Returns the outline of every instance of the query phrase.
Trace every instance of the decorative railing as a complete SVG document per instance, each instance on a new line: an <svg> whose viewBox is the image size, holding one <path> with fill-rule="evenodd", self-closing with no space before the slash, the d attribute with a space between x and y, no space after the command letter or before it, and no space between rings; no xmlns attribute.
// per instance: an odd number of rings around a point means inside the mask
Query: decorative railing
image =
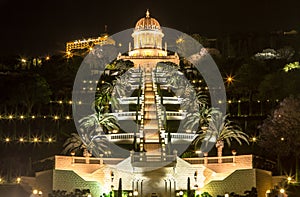
<svg viewBox="0 0 300 197"><path fill-rule="evenodd" d="M170 134L172 142L176 140L182 140L193 141L198 135L199 134L195 134L179 133L172 133ZM168 138L168 133L166 133L165 136L165 138Z"/></svg>
<svg viewBox="0 0 300 197"><path fill-rule="evenodd" d="M103 164L115 165L124 160L124 158L99 158L85 157L81 157L71 156L72 158L72 164Z"/></svg>
<svg viewBox="0 0 300 197"><path fill-rule="evenodd" d="M118 112L110 113L110 114L115 116L118 120L134 120L136 119L136 115L139 115L138 116L138 120L141 120L141 112L138 112L138 114L135 113L137 112L132 111L134 112Z"/></svg>
<svg viewBox="0 0 300 197"><path fill-rule="evenodd" d="M187 112L180 112L166 111L167 119L168 120L182 120L186 118Z"/></svg>
<svg viewBox="0 0 300 197"><path fill-rule="evenodd" d="M173 97L163 97L163 104L181 104L182 102L183 98Z"/></svg>
<svg viewBox="0 0 300 197"><path fill-rule="evenodd" d="M254 167L253 162L253 155L241 155L237 156L233 155L234 156L211 157L207 157L207 156L202 157L190 158L182 158L186 161L191 164L199 164L210 165L223 164L227 164L234 163L236 167L237 167L245 169L249 169Z"/></svg>
<svg viewBox="0 0 300 197"><path fill-rule="evenodd" d="M238 157L236 156L224 156L222 157L210 157L194 158L183 158L183 159L191 164L210 164L227 163L234 163L235 159L235 157Z"/></svg>
<svg viewBox="0 0 300 197"><path fill-rule="evenodd" d="M138 97L125 97L127 98L124 97L122 98L118 98L118 99L121 105L122 104L137 104ZM140 100L141 101L144 99L141 95Z"/></svg>
<svg viewBox="0 0 300 197"><path fill-rule="evenodd" d="M134 167L151 167L160 166L163 164L168 164L173 166L176 165L177 159L177 155L168 155L161 153L163 154L157 155L148 155L144 152L139 152L141 153L135 153L131 155L131 162Z"/></svg>
<svg viewBox="0 0 300 197"><path fill-rule="evenodd" d="M120 134L107 134L106 136L109 141L114 142L114 141L127 140L133 141L134 139L135 134L137 137L140 137L140 133L134 134L135 133L122 133Z"/></svg>
<svg viewBox="0 0 300 197"><path fill-rule="evenodd" d="M137 134L132 133L128 133L112 134L107 134L105 135L110 142L122 142L124 143L125 141L129 142L133 142L135 134L138 139L139 138L143 138L143 132L141 129L140 132L136 133ZM171 143L177 143L188 142L192 142L198 135L199 134L180 133L171 133L170 135L171 139ZM169 136L168 132L167 134L162 128L160 132L160 137L163 142L167 142L170 140L167 140Z"/></svg>

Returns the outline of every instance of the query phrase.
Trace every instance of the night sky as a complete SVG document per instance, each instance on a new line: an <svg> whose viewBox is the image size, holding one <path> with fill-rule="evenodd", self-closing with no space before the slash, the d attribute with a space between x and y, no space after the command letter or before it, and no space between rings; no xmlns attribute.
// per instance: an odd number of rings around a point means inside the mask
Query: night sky
<svg viewBox="0 0 300 197"><path fill-rule="evenodd" d="M146 8L149 8L152 16L158 20L162 26L176 29L188 33L197 33L209 37L213 37L229 33L250 32L266 32L278 30L288 31L292 29L300 30L300 4L299 0L208 0L190 0L180 1L176 0L172 1L166 0L138 0L116 1L90 0L86 1L64 0L53 0L49 1L33 0L22 1L10 0L0 0L1 47L0 56L12 54L17 55L41 55L53 54L64 50L65 42L72 40L98 36L104 32L104 26L108 24L108 33L113 34L119 31L134 27L136 21L145 15Z"/></svg>

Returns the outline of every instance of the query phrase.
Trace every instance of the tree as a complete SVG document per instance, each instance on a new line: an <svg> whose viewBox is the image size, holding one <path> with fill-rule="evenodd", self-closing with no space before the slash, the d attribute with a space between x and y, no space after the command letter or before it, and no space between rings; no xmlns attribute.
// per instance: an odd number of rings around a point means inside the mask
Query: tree
<svg viewBox="0 0 300 197"><path fill-rule="evenodd" d="M80 128L87 132L89 132L90 135L92 131L93 132L96 132L99 127L102 132L104 129L108 131L115 130L119 129L119 126L117 118L113 115L108 113L105 113L103 114L99 112L100 113L96 113L83 118L79 120Z"/></svg>
<svg viewBox="0 0 300 197"><path fill-rule="evenodd" d="M260 84L263 80L268 71L265 65L258 61L250 61L250 62L241 66L236 73L236 78L234 84L234 91L233 92L240 95L245 99L249 101L249 113L251 116L252 112L252 106L251 104L255 95L258 93L258 88Z"/></svg>
<svg viewBox="0 0 300 197"><path fill-rule="evenodd" d="M187 182L187 196L190 197L191 197L192 194L191 189L190 177L188 177Z"/></svg>
<svg viewBox="0 0 300 197"><path fill-rule="evenodd" d="M177 49L178 52L181 57L188 57L197 53L201 50L202 47L200 43L192 37L186 34L182 34L176 41Z"/></svg>
<svg viewBox="0 0 300 197"><path fill-rule="evenodd" d="M86 139L83 137L79 136L79 134L77 133L71 133L71 136L68 138L67 139L63 145L64 150L63 148L62 154L66 154L70 153L75 152L75 154L80 154L83 149L83 155L85 156L91 152L92 152L97 156L98 156L102 153L104 153L107 147L107 142L108 142L106 137L102 135L103 136L99 135L91 136L87 139Z"/></svg>
<svg viewBox="0 0 300 197"><path fill-rule="evenodd" d="M110 64L107 64L105 68L111 70L117 70L121 71L121 74L133 67L134 67L134 63L132 61L128 60L117 60L112 63Z"/></svg>
<svg viewBox="0 0 300 197"><path fill-rule="evenodd" d="M295 155L296 165L299 158L300 138L300 111L298 110L300 107L300 96L289 96L283 100L270 116L266 118L263 122L259 127L260 133L260 139L258 145L265 149L269 153L277 157L279 171L281 171L280 159L282 156L286 156L290 154ZM296 169L296 173L298 173L298 169ZM295 177L298 179L298 176Z"/></svg>
<svg viewBox="0 0 300 197"><path fill-rule="evenodd" d="M87 147L83 142L81 138L78 134L79 133L71 133L71 136L68 138L66 140L63 145L64 149L63 148L62 154L65 154L73 152L78 153L82 150L87 148Z"/></svg>
<svg viewBox="0 0 300 197"><path fill-rule="evenodd" d="M214 109L210 108L205 105L205 106L200 107L199 111L190 113L188 113L184 123L184 128L190 130L195 130L198 132L200 131L201 133L201 127L208 127L209 123L211 120L211 114L214 113Z"/></svg>
<svg viewBox="0 0 300 197"><path fill-rule="evenodd" d="M259 86L258 91L259 89L259 97L265 99L272 99L274 100L278 99L282 100L283 99L288 95L295 95L299 93L300 92L300 88L298 84L300 83L300 77L299 79L300 70L296 69L288 72L283 72L282 70L266 75L264 79Z"/></svg>
<svg viewBox="0 0 300 197"><path fill-rule="evenodd" d="M248 190L243 193L246 194L246 197L257 197L258 196L257 191L258 190L254 187L252 187L251 190Z"/></svg>
<svg viewBox="0 0 300 197"><path fill-rule="evenodd" d="M218 157L222 157L222 150L224 146L224 142L225 140L230 147L231 143L232 142L230 141L235 140L241 145L242 145L242 141L245 141L248 145L248 135L244 133L240 127L232 121L228 120L228 116L227 115L223 115L222 112L217 112L219 113L215 113L211 114L211 120L207 129L202 130L202 133L197 137L193 143L194 143L196 147L200 142L207 143L211 140L216 141L216 147L218 150Z"/></svg>
<svg viewBox="0 0 300 197"><path fill-rule="evenodd" d="M207 192L205 192L201 194L201 197L213 197Z"/></svg>
<svg viewBox="0 0 300 197"><path fill-rule="evenodd" d="M122 178L120 178L119 181L118 192L118 196L116 197L122 197Z"/></svg>
<svg viewBox="0 0 300 197"><path fill-rule="evenodd" d="M33 108L35 104L39 103L40 104L48 104L50 100L50 96L52 93L50 89L48 84L44 78L37 74L33 74L35 75L22 75L17 79L18 83L15 83L16 87L13 87L12 92L11 98L14 98L18 100L16 101L26 107L27 111L27 114L31 114L32 108ZM21 95L17 98L16 95Z"/></svg>
<svg viewBox="0 0 300 197"><path fill-rule="evenodd" d="M58 56L52 56L50 60L46 61L41 68L37 71L41 76L45 78L49 86L53 93L53 97L56 99L63 98L71 98L71 95L74 82L78 69L83 61L83 57L78 56L74 56L71 58L67 59L60 55L56 55Z"/></svg>
<svg viewBox="0 0 300 197"><path fill-rule="evenodd" d="M277 55L278 53L279 58L284 59L286 59L288 61L292 60L295 54L295 50L290 46L286 46L286 47L281 48L277 50Z"/></svg>
<svg viewBox="0 0 300 197"><path fill-rule="evenodd" d="M192 37L193 38L201 44L202 46L207 47L209 43L207 38L198 34L193 34L191 35Z"/></svg>

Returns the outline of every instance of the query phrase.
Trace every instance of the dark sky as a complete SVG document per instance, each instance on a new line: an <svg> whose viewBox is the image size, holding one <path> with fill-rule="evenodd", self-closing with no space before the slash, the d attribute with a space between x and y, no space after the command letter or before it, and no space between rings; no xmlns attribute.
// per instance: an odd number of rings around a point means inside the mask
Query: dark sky
<svg viewBox="0 0 300 197"><path fill-rule="evenodd" d="M299 30L300 24L300 0L294 0L186 0L182 1L178 0L171 1L167 0L129 0L125 1L103 0L87 0L83 1L71 0L29 0L25 1L15 0L0 0L1 47L0 56L9 54L26 55L43 55L56 53L64 50L65 41L69 41L82 38L95 37L104 32L104 26L108 24L108 32L112 34L125 29L134 27L136 21L145 15L146 8L149 8L152 16L159 20L161 26L173 28L188 33L198 33L208 37L212 37L232 32L261 32L277 30L283 30L287 31L293 29Z"/></svg>

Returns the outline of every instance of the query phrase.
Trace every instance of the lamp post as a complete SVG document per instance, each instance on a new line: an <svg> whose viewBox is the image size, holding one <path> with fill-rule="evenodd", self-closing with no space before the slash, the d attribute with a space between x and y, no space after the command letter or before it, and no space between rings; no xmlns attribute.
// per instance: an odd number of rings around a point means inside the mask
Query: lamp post
<svg viewBox="0 0 300 197"><path fill-rule="evenodd" d="M198 173L199 172L195 171L194 176L195 182L197 182L197 179Z"/></svg>
<svg viewBox="0 0 300 197"><path fill-rule="evenodd" d="M237 162L236 161L236 156L237 152L234 148L231 152L232 152L233 158L233 163Z"/></svg>
<svg viewBox="0 0 300 197"><path fill-rule="evenodd" d="M114 174L111 170L111 182L113 182L114 178Z"/></svg>
<svg viewBox="0 0 300 197"><path fill-rule="evenodd" d="M72 160L71 164L73 165L75 162L75 157L74 159L75 153L73 150L71 153Z"/></svg>

